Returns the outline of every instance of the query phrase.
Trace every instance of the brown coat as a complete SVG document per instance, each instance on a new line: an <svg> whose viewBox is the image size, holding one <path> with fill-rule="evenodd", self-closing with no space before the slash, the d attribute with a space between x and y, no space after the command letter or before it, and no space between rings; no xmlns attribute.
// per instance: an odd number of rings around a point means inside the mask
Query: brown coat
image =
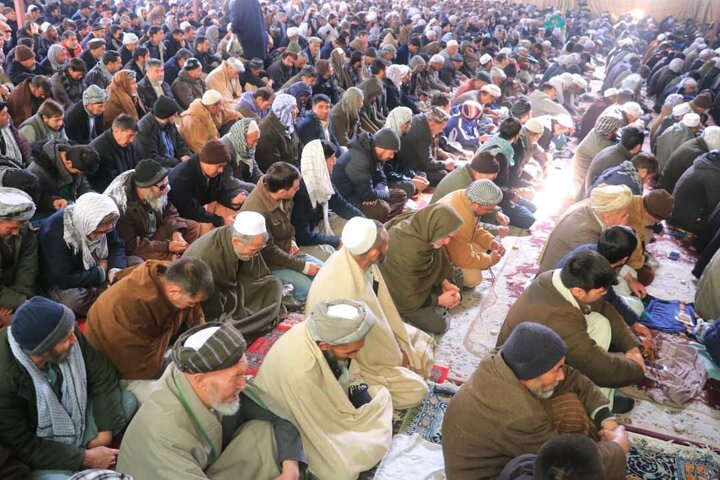
<svg viewBox="0 0 720 480"><path fill-rule="evenodd" d="M638 241L638 245L628 260L628 266L636 270L642 268L645 263L645 246L650 239L648 233L645 223L645 210L643 202L643 197L640 195L634 195L629 208L628 226L632 227L635 230Z"/></svg>
<svg viewBox="0 0 720 480"><path fill-rule="evenodd" d="M450 402L442 424L445 468L448 480L483 480L495 478L509 461L522 454L536 454L542 445L559 434L555 427L551 404L553 399L539 400L520 382L498 352L493 352L481 361L475 373ZM575 392L590 417L597 409L608 406L608 401L590 381L571 367L565 367L565 378L555 391L555 396ZM613 442L601 441L598 445L605 468L605 480L620 480L625 478L626 461L624 452L620 446Z"/></svg>
<svg viewBox="0 0 720 480"><path fill-rule="evenodd" d="M9 113L14 125L20 125L29 118L34 115L42 102L35 99L32 95L29 88L30 79L26 79L12 90L8 99L8 113ZM48 98L52 98L51 94Z"/></svg>
<svg viewBox="0 0 720 480"><path fill-rule="evenodd" d="M169 302L163 290L161 279L170 262L151 260L137 266L128 273L116 284L101 294L88 313L85 335L92 345L106 356L117 370L120 378L132 380L146 380L159 378L163 362L163 357L170 344L171 338L177 334L182 325L189 327L205 323L205 318L200 304L188 309L178 309Z"/></svg>
<svg viewBox="0 0 720 480"><path fill-rule="evenodd" d="M615 309L607 302L602 299L590 305L580 304L582 308L599 313L609 320L612 332L611 350L619 353L613 353L606 351L592 340L587 332L587 322L582 311L567 301L552 283L553 270L542 274L530 284L509 310L498 337L497 346L502 346L516 326L523 322L530 321L546 325L562 337L567 346L566 362L601 387L620 387L633 384L643 378L642 367L635 362L624 357L623 353L641 344Z"/></svg>
<svg viewBox="0 0 720 480"><path fill-rule="evenodd" d="M454 265L462 268L475 269L487 269L491 264L491 257L487 252L494 236L483 228L478 218L471 209L465 190L457 190L440 199L439 203L450 205L462 219L463 223L459 230L454 233L445 249Z"/></svg>
<svg viewBox="0 0 720 480"><path fill-rule="evenodd" d="M228 122L240 119L242 116L239 112L223 108L218 116L212 116L206 107L201 103L201 99L194 99L187 110L181 114L179 131L188 146L194 153L198 153L206 142L213 139L217 140L220 138L219 131L224 124Z"/></svg>
<svg viewBox="0 0 720 480"><path fill-rule="evenodd" d="M262 255L270 270L282 269L287 268L301 272L305 266L305 262L290 254L291 246L295 236L295 230L290 219L293 204L293 200L283 200L279 202L273 199L265 184L263 175L242 206L241 211L253 211L261 214L265 219L266 226L269 237L267 245L262 251Z"/></svg>
<svg viewBox="0 0 720 480"><path fill-rule="evenodd" d="M540 273L553 269L558 262L569 252L581 245L598 242L603 230L603 226L593 212L589 204L589 200L585 200L574 205L560 218L551 232L539 259Z"/></svg>

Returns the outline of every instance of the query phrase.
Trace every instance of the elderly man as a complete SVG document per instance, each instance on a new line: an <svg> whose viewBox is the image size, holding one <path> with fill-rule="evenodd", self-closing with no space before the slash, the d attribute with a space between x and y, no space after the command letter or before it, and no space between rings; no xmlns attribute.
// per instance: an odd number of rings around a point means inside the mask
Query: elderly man
<svg viewBox="0 0 720 480"><path fill-rule="evenodd" d="M138 156L133 143L137 134L137 120L128 114L119 114L112 122L111 129L104 132L88 144L99 154L100 162L98 169L92 174L88 176L88 180L95 191L104 191L117 176L126 171L134 168L138 160Z"/></svg>
<svg viewBox="0 0 720 480"><path fill-rule="evenodd" d="M300 187L300 172L291 164L284 162L273 163L261 178L242 206L243 211L257 212L264 217L269 237L267 246L262 250L262 255L272 273L284 283L292 285L294 298L300 302L305 302L310 287L311 277L315 276L323 262L313 256L301 253L295 239L295 231L290 218L293 207L293 199Z"/></svg>
<svg viewBox="0 0 720 480"><path fill-rule="evenodd" d="M200 99L193 100L188 109L180 115L180 125L179 130L189 148L194 152L199 152L208 141L219 139L222 133L229 129L233 123L241 118L241 114L235 110L224 108L222 95L215 90L207 90Z"/></svg>
<svg viewBox="0 0 720 480"><path fill-rule="evenodd" d="M332 173L332 181L340 194L363 212L365 216L383 222L399 214L402 210L407 200L407 193L401 189L389 189L387 179L383 170L383 164L392 159L400 148L400 136L390 128L384 128L371 135L365 132L358 133L350 142L348 150L341 155Z"/></svg>
<svg viewBox="0 0 720 480"><path fill-rule="evenodd" d="M242 85L239 76L246 69L240 59L232 57L224 61L207 75L205 82L208 89L213 89L219 92L222 97L225 108L231 111L235 107L242 94Z"/></svg>
<svg viewBox="0 0 720 480"><path fill-rule="evenodd" d="M201 229L208 230L214 226L232 225L238 210L246 198L246 192L227 185L222 174L227 165L231 160L228 148L220 140L209 140L198 153L193 154L189 160L181 163L171 170L169 177L171 189L169 193L169 201L176 206L181 217L211 225L202 225Z"/></svg>
<svg viewBox="0 0 720 480"><path fill-rule="evenodd" d="M128 422L137 406L133 395L119 388L117 375L109 362L87 342L77 326L73 312L67 307L37 295L19 307L9 328L0 333L0 367L4 373L0 386L0 408L7 413L0 420L0 442L33 470L32 478L69 479L77 470L112 468L118 451L110 447L114 435L118 434Z"/></svg>
<svg viewBox="0 0 720 480"><path fill-rule="evenodd" d="M261 254L269 239L265 220L258 212L240 212L235 219L234 224L216 229L200 238L185 252L185 257L196 257L206 262L212 271L216 289L203 303L203 309L207 318L231 323L246 336L254 339L272 329L279 321L284 311L281 306L282 294L282 283L271 274Z"/></svg>
<svg viewBox="0 0 720 480"><path fill-rule="evenodd" d="M578 202L567 210L559 219L551 232L539 258L540 272L544 272L553 268L562 257L578 246L589 243L596 243L603 230L612 226L627 224L629 211L632 199L632 192L626 185L602 185L592 190L588 199Z"/></svg>
<svg viewBox="0 0 720 480"><path fill-rule="evenodd" d="M276 400L280 407L288 411L300 431L308 457L309 472L319 478L339 480L356 479L359 474L375 466L389 449L392 432L392 401L389 391L383 386L368 386L363 378L350 375L355 359L364 347L367 336L377 321L366 304L349 300L339 300L319 302L305 321L295 326L278 340L266 357L256 379L256 384ZM302 365L304 368L288 368L292 365Z"/></svg>
<svg viewBox="0 0 720 480"><path fill-rule="evenodd" d="M351 374L360 376L371 385L382 385L390 391L394 408L403 409L416 405L425 398L428 388L424 380L434 365L433 338L403 321L394 303L378 266L383 262L388 252L389 238L388 233L380 222L356 216L347 223L342 233L344 247L330 257L318 274L311 287L305 313L310 316L316 306L327 300L346 299L364 303L376 320L376 325L368 334L364 348L360 350L351 366Z"/></svg>
<svg viewBox="0 0 720 480"><path fill-rule="evenodd" d="M43 270L43 278L49 297L69 307L76 313L84 316L101 291L114 282L116 273L128 266L123 243L114 229L119 215L116 205L109 197L89 191L77 199L76 203L58 211L51 216L42 224L38 237Z"/></svg>
<svg viewBox="0 0 720 480"><path fill-rule="evenodd" d="M501 243L492 234L485 230L480 222L481 216L495 213L498 205L502 200L503 195L501 189L492 181L488 179L474 181L465 189L452 192L440 199L439 203L451 206L463 221L462 227L452 235L445 249L453 264L462 269L464 286L472 289L483 281L482 271L491 267L499 262L506 251Z"/></svg>
<svg viewBox="0 0 720 480"><path fill-rule="evenodd" d="M188 160L192 153L177 129L175 122L180 111L180 107L172 97L161 95L154 103L151 111L138 121L138 134L135 140L135 147L140 158L151 158L157 160L167 167L173 167L179 163Z"/></svg>
<svg viewBox="0 0 720 480"><path fill-rule="evenodd" d="M30 146L14 125L8 110L8 105L4 102L0 100L0 135L2 139L0 143L0 156L2 156L6 164L20 168L26 168L33 161Z"/></svg>
<svg viewBox="0 0 720 480"><path fill-rule="evenodd" d="M624 427L619 425L610 411L607 398L582 374L564 363L569 350L560 336L544 325L525 322L519 324L500 351L492 352L482 360L471 378L452 399L443 420L443 452L448 480L487 480L496 478L507 464L520 455L537 453L545 443L563 433L579 433L591 437L601 436L597 445L602 461L606 480L624 480L629 442Z"/></svg>
<svg viewBox="0 0 720 480"><path fill-rule="evenodd" d="M108 98L106 91L95 85L91 85L84 90L82 96L82 101L76 103L66 110L64 122L67 136L73 142L77 144L86 145L103 133L104 129L104 119L103 115Z"/></svg>
<svg viewBox="0 0 720 480"><path fill-rule="evenodd" d="M204 323L205 319L200 304L213 292L213 278L210 269L204 261L194 258L184 258L171 263L162 261L150 260L131 270L115 288L109 289L100 295L88 312L85 334L90 343L110 360L121 379L127 380L127 387L142 404L147 399L155 379L159 378L164 370L166 354L172 339L182 331Z"/></svg>
<svg viewBox="0 0 720 480"><path fill-rule="evenodd" d="M177 341L172 350L173 361L129 426L120 451L117 470L140 479L174 480L182 478L211 479L250 478L259 480L296 479L307 464L301 438L293 424L261 406L257 395L243 393L246 387L244 375L248 365L245 355L246 343L241 333L230 324L211 323L196 327L184 333Z"/></svg>
<svg viewBox="0 0 720 480"><path fill-rule="evenodd" d="M172 91L170 85L164 81L164 68L163 63L159 60L154 58L147 61L146 74L142 80L138 81L137 86L137 93L144 105L148 108L154 104L160 96L172 97Z"/></svg>
<svg viewBox="0 0 720 480"><path fill-rule="evenodd" d="M206 90L205 84L202 78L203 72L201 62L196 58L188 58L183 67L179 72L177 77L172 84L172 91L175 98L183 109L187 109L194 100L202 98L203 94Z"/></svg>
<svg viewBox="0 0 720 480"><path fill-rule="evenodd" d="M33 233L28 227L28 222L33 216L35 212L35 205L31 197L23 191L15 188L0 187L0 264L2 268L0 272L0 327L7 326L10 322L14 311L27 299L35 295L39 268L37 242Z"/></svg>
<svg viewBox="0 0 720 480"><path fill-rule="evenodd" d="M155 160L143 159L135 168L116 177L104 193L112 198L118 207L120 215L117 225L118 234L125 244L126 255L137 258L137 262L144 260L172 260L181 255L194 240L201 234L199 226L196 222L180 218L176 209L168 200L169 183L168 178L168 170Z"/></svg>
<svg viewBox="0 0 720 480"><path fill-rule="evenodd" d="M593 159L605 148L614 145L617 131L620 125L620 118L612 116L601 116L597 121L595 126L578 146L573 159L573 177L572 184L573 192L578 200L583 199L585 180L588 169Z"/></svg>
<svg viewBox="0 0 720 480"><path fill-rule="evenodd" d="M611 400L615 412L624 413L633 408L634 401L615 392L614 402L612 388L632 385L644 377L645 364L639 348L641 344L616 310L603 298L616 282L616 275L609 261L594 251L583 251L570 258L562 268L543 273L528 287L510 309L499 334L497 345L502 345L517 325L529 318L552 328L568 345L568 364L586 376L598 386L606 388L605 393ZM636 324L633 330L647 335L647 330Z"/></svg>

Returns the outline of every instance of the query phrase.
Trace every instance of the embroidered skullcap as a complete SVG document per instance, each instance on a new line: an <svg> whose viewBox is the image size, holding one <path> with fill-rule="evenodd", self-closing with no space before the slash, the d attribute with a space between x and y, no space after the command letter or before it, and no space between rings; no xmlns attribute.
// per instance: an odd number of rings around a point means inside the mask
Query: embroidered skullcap
<svg viewBox="0 0 720 480"><path fill-rule="evenodd" d="M689 103L685 102L674 106L672 110L672 115L676 117L682 117L692 111L690 106Z"/></svg>
<svg viewBox="0 0 720 480"><path fill-rule="evenodd" d="M222 95L218 91L213 89L208 89L203 95L201 101L203 105L208 106L213 105L221 101L222 101Z"/></svg>
<svg viewBox="0 0 720 480"><path fill-rule="evenodd" d="M341 345L355 343L365 338L376 323L376 319L364 302L358 302L350 300L341 299L329 301L323 301L317 304L305 322L310 335L314 340L328 343L332 345Z"/></svg>
<svg viewBox="0 0 720 480"><path fill-rule="evenodd" d="M682 118L681 122L687 127L692 128L700 126L701 122L700 116L696 113L686 113Z"/></svg>
<svg viewBox="0 0 720 480"><path fill-rule="evenodd" d="M265 218L260 213L252 211L241 211L236 215L233 227L235 231L242 235L253 236L260 235L266 233L266 229Z"/></svg>
<svg viewBox="0 0 720 480"><path fill-rule="evenodd" d="M172 352L173 361L182 372L194 374L211 372L229 368L237 364L243 358L247 345L242 333L229 322L210 322L190 329L180 336L173 347Z"/></svg>
<svg viewBox="0 0 720 480"><path fill-rule="evenodd" d="M349 252L354 255L363 255L369 251L377 238L378 228L375 223L370 219L362 217L353 217L347 222L343 228L341 236L342 243Z"/></svg>
<svg viewBox="0 0 720 480"><path fill-rule="evenodd" d="M633 195L631 190L626 185L612 185L602 184L593 189L590 194L590 204L592 209L601 213L605 213L615 211L629 206L632 200Z"/></svg>
<svg viewBox="0 0 720 480"><path fill-rule="evenodd" d="M620 118L610 115L604 115L597 120L594 128L598 133L602 135L607 135L616 132L619 127L620 123Z"/></svg>
<svg viewBox="0 0 720 480"><path fill-rule="evenodd" d="M616 88L608 88L610 89L606 89L603 94L604 97L607 98L618 95L618 89Z"/></svg>
<svg viewBox="0 0 720 480"><path fill-rule="evenodd" d="M32 199L25 191L10 187L0 187L0 219L5 220L27 221L34 215L36 208Z"/></svg>
<svg viewBox="0 0 720 480"><path fill-rule="evenodd" d="M14 315L10 328L10 332L23 351L30 355L39 355L51 351L55 345L66 338L75 327L75 316L71 310L64 305L41 296L34 296L19 306Z"/></svg>
<svg viewBox="0 0 720 480"><path fill-rule="evenodd" d="M426 113L428 120L434 123L443 123L449 121L450 117L449 113L445 110L437 106L432 106Z"/></svg>
<svg viewBox="0 0 720 480"><path fill-rule="evenodd" d="M137 35L133 33L129 33L127 32L123 34L122 44L126 46L135 43L139 42L139 39Z"/></svg>
<svg viewBox="0 0 720 480"><path fill-rule="evenodd" d="M444 57L438 54L435 54L430 58L428 63L431 64L444 63Z"/></svg>
<svg viewBox="0 0 720 480"><path fill-rule="evenodd" d="M635 102L629 102L622 105L620 109L624 112L635 117L639 117L643 115L643 111L641 106Z"/></svg>
<svg viewBox="0 0 720 480"><path fill-rule="evenodd" d="M538 323L524 322L517 325L503 346L501 352L501 356L519 380L528 380L539 377L552 369L566 355L567 349L566 345L560 336L547 326Z"/></svg>
<svg viewBox="0 0 720 480"><path fill-rule="evenodd" d="M542 121L536 118L531 118L523 125L527 130L534 134L539 134L543 133L544 129L544 125L543 125Z"/></svg>
<svg viewBox="0 0 720 480"><path fill-rule="evenodd" d="M481 205L494 206L498 204L502 201L503 195L502 190L492 181L488 179L480 179L472 182L466 189L466 196L470 201Z"/></svg>
<svg viewBox="0 0 720 480"><path fill-rule="evenodd" d="M481 104L477 102L472 100L468 100L463 103L461 107L461 111L463 115L467 118L471 119L475 119L481 116L483 109Z"/></svg>

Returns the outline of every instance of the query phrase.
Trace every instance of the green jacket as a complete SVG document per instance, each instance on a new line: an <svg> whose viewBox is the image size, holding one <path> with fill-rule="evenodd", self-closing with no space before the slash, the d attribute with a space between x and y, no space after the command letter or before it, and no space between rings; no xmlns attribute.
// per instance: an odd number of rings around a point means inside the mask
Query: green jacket
<svg viewBox="0 0 720 480"><path fill-rule="evenodd" d="M14 310L28 298L35 294L37 278L39 269L37 241L34 234L25 226L19 235L13 239L15 252L14 259L8 267L0 270L0 307L7 308ZM0 266L4 261L0 255Z"/></svg>
<svg viewBox="0 0 720 480"><path fill-rule="evenodd" d="M7 329L0 332L0 444L14 451L20 461L34 469L45 469L75 471L80 470L85 450L75 446L36 437L37 415L35 389L31 378L27 371L14 357L7 338ZM77 327L74 332L84 357L88 384L88 403L92 405L92 413L99 432L117 430L127 423L122 406L117 374L107 359L90 345Z"/></svg>

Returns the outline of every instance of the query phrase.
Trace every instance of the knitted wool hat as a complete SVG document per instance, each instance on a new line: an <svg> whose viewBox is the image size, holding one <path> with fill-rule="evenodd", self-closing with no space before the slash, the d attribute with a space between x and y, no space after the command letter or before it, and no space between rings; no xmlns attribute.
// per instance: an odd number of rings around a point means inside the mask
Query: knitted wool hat
<svg viewBox="0 0 720 480"><path fill-rule="evenodd" d="M168 175L168 170L155 160L153 159L144 159L136 164L134 177L135 185L141 188L147 188L156 184Z"/></svg>
<svg viewBox="0 0 720 480"><path fill-rule="evenodd" d="M31 48L27 46L23 45L18 45L15 49L14 57L16 61L21 62L31 59L36 59L35 54Z"/></svg>
<svg viewBox="0 0 720 480"><path fill-rule="evenodd" d="M35 296L22 304L16 311L11 324L11 333L22 349L30 355L38 355L48 352L58 343L68 336L75 326L75 316L71 310L65 306L41 296Z"/></svg>
<svg viewBox="0 0 720 480"><path fill-rule="evenodd" d="M398 151L401 145L400 138L397 133L393 130L388 128L383 128L373 135L374 146L388 150Z"/></svg>
<svg viewBox="0 0 720 480"><path fill-rule="evenodd" d="M668 219L671 215L674 204L674 199L665 189L657 189L651 191L643 197L643 206L648 213L657 219L662 220Z"/></svg>
<svg viewBox="0 0 720 480"><path fill-rule="evenodd" d="M494 206L498 204L502 201L503 195L502 190L493 181L486 179L473 181L466 189L466 196L471 202L486 206Z"/></svg>
<svg viewBox="0 0 720 480"><path fill-rule="evenodd" d="M226 164L231 160L229 151L223 142L216 140L209 140L202 148L199 154L200 162L213 165Z"/></svg>
<svg viewBox="0 0 720 480"><path fill-rule="evenodd" d="M181 109L175 100L171 98L161 94L155 102L153 106L153 115L161 119L166 119L171 116L178 113Z"/></svg>
<svg viewBox="0 0 720 480"><path fill-rule="evenodd" d="M499 164L495 157L489 151L483 151L476 154L471 161L470 165L471 169L479 173L494 174L499 172Z"/></svg>
<svg viewBox="0 0 720 480"><path fill-rule="evenodd" d="M536 378L548 372L566 355L567 349L566 345L559 335L549 328L541 324L528 322L522 322L515 328L503 346L501 352L502 357L507 364L515 374L519 380L528 380Z"/></svg>

